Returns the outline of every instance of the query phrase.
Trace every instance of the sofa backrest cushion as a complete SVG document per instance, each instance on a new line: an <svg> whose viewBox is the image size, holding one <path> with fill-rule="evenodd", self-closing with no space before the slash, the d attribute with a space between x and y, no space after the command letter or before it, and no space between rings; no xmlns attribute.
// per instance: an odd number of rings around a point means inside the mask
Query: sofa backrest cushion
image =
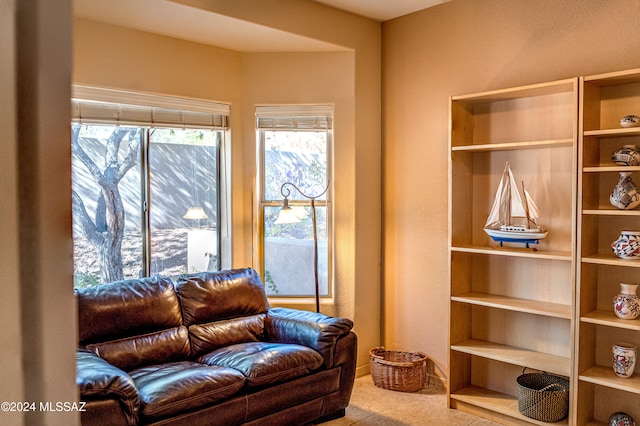
<svg viewBox="0 0 640 426"><path fill-rule="evenodd" d="M248 268L244 269L236 269L214 272L207 272L183 275L178 278L175 286L181 302L184 324L189 327L194 324L203 324L246 316L263 314L268 311L269 306L261 279L255 270Z"/></svg>
<svg viewBox="0 0 640 426"><path fill-rule="evenodd" d="M256 342L264 340L264 334L265 314L261 314L202 324L194 324L189 327L189 335L191 346L193 356L197 357L222 347L241 343Z"/></svg>
<svg viewBox="0 0 640 426"><path fill-rule="evenodd" d="M185 360L190 356L190 348L188 332L185 326L177 327L143 335L106 342L87 345L87 348L111 364L127 372L134 369L154 364Z"/></svg>
<svg viewBox="0 0 640 426"><path fill-rule="evenodd" d="M182 322L180 304L172 282L169 278L156 277L120 281L89 288L76 290L79 330L79 341L81 345L111 341L155 332L180 326Z"/></svg>

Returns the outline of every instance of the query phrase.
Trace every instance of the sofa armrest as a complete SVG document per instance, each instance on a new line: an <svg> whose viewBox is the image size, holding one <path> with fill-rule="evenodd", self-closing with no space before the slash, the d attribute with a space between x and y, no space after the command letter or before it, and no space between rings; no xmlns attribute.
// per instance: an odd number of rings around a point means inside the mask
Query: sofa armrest
<svg viewBox="0 0 640 426"><path fill-rule="evenodd" d="M357 351L357 336L351 332L337 339L334 361L335 364L340 366L340 387L338 391L326 396L323 403L322 416L329 416L346 408L349 404L353 388L356 373Z"/></svg>
<svg viewBox="0 0 640 426"><path fill-rule="evenodd" d="M294 343L309 347L319 352L324 357L324 367L329 368L333 367L336 342L340 337L349 333L353 326L353 322L347 318L331 317L320 313L284 308L273 308L268 311L265 323L265 338L273 342Z"/></svg>
<svg viewBox="0 0 640 426"><path fill-rule="evenodd" d="M140 406L140 400L137 389L131 377L124 371L112 365L92 352L79 348L76 352L76 383L79 389L81 400L86 401L106 400L111 399L117 401L129 425L136 425Z"/></svg>

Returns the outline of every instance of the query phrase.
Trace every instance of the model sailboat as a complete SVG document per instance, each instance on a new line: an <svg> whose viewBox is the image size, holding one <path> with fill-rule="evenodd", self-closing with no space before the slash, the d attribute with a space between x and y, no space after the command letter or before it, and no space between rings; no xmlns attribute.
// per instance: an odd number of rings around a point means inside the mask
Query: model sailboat
<svg viewBox="0 0 640 426"><path fill-rule="evenodd" d="M529 193L525 190L523 182L521 196L509 163L507 162L500 182L492 208L484 228L485 232L502 246L503 242L522 243L527 247L531 244L536 244L547 236L548 232L538 225L539 210Z"/></svg>

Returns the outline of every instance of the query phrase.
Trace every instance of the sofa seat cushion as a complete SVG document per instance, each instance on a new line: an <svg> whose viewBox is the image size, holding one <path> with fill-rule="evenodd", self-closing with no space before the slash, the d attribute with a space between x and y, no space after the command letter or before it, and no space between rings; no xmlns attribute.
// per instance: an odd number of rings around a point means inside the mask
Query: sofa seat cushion
<svg viewBox="0 0 640 426"><path fill-rule="evenodd" d="M261 386L281 382L305 375L321 367L323 363L323 357L316 351L307 347L295 344L288 344L265 342L248 342L221 348L201 357L197 361L210 365L215 365L232 368L241 372L247 379L247 386L252 387Z"/></svg>
<svg viewBox="0 0 640 426"><path fill-rule="evenodd" d="M189 361L176 362L145 367L134 370L129 373L135 383L139 393L141 402L140 412L143 417L150 418L159 418L188 410L201 408L233 395L243 388L245 380L244 376L236 370L218 366L211 366Z"/></svg>

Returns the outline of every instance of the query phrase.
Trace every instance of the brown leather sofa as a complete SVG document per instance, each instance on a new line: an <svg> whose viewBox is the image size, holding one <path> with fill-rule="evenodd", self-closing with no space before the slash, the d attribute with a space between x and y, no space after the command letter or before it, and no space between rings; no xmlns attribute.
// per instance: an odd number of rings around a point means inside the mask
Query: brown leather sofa
<svg viewBox="0 0 640 426"><path fill-rule="evenodd" d="M299 425L320 422L343 416L349 401L355 377L356 336L351 330L353 323L346 318L335 318L312 312L270 307L259 275L252 268L186 275L174 281L161 277L127 280L76 291L79 320L79 345L77 353L77 384L86 410L80 414L83 425L232 425Z"/></svg>

